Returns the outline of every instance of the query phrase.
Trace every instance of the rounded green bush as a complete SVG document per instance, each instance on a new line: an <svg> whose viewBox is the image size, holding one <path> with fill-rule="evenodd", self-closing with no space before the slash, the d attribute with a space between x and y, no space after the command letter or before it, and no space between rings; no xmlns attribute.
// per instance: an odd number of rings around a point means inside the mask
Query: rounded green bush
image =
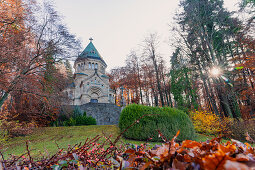
<svg viewBox="0 0 255 170"><path fill-rule="evenodd" d="M150 139L152 141L162 141L161 136L160 138L157 130L160 130L163 135L169 140L173 138L179 129L180 130L180 134L177 139L179 140L194 139L195 133L194 127L190 119L187 114L180 110L174 108L166 107L153 107L133 104L124 108L121 113L119 123L119 127L122 132L129 127L133 123L137 120L144 115L149 115L144 117L137 123L126 131L123 135L125 138L137 140L146 140Z"/></svg>

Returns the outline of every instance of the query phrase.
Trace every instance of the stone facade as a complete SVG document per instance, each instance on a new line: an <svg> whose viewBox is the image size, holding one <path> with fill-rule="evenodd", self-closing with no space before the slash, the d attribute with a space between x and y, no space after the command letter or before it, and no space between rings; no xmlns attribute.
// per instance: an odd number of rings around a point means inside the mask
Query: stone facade
<svg viewBox="0 0 255 170"><path fill-rule="evenodd" d="M75 71L74 76L74 82L65 91L71 100L68 104L75 105L82 105L88 103L114 103L115 101L114 91L110 89L109 84L109 77L105 74L105 70L107 65L91 41L94 39L90 39L90 42L83 52L81 53L75 61L74 66Z"/></svg>
<svg viewBox="0 0 255 170"><path fill-rule="evenodd" d="M107 65L93 44L90 38L90 42L82 53L78 57L75 61L74 66L75 71L73 83L65 90L70 99L70 103L64 103L62 108L63 112L73 112L69 110L73 110L77 105L82 110L87 112L87 116L91 116L95 118L97 122L97 125L111 125L118 124L119 119L121 111L121 108L115 105L115 99L114 91L110 89L109 84L109 77L105 74L105 70Z"/></svg>
<svg viewBox="0 0 255 170"><path fill-rule="evenodd" d="M87 116L91 116L95 118L97 122L97 125L113 125L118 124L121 111L121 108L115 105L116 104L104 103L88 103L80 106L81 110L86 111Z"/></svg>

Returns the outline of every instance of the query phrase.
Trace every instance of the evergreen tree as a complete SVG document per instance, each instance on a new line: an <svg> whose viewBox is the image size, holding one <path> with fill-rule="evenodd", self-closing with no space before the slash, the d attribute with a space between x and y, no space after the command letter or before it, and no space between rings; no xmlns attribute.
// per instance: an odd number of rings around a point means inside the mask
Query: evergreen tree
<svg viewBox="0 0 255 170"><path fill-rule="evenodd" d="M231 44L237 28L233 23L235 21L231 16L229 12L223 8L223 0L183 0L180 4L184 11L178 15L179 33L184 44L178 48L185 52L185 56L189 63L192 70L196 70L196 71L203 83L205 91L207 97L205 98L208 102L212 110L217 114L222 111L225 116L238 117L240 116L240 111L236 108L237 102L236 95L232 89L224 81L221 77L210 77L210 69L215 66L225 68L224 72L227 73L230 66L228 61L231 56ZM229 81L228 75L224 75Z"/></svg>

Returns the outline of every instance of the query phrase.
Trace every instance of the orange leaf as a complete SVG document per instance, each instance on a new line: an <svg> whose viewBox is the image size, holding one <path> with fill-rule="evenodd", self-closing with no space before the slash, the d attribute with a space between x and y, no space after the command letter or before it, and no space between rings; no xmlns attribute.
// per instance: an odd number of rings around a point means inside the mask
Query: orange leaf
<svg viewBox="0 0 255 170"><path fill-rule="evenodd" d="M202 147L202 144L198 142L190 140L186 140L182 142L182 147L189 148L200 147L198 148Z"/></svg>

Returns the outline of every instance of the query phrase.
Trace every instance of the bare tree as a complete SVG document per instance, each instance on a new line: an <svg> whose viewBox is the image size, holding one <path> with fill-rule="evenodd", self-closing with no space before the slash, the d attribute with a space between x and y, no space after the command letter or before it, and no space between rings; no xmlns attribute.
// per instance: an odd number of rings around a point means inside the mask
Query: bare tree
<svg viewBox="0 0 255 170"><path fill-rule="evenodd" d="M158 36L155 32L154 34L150 34L149 36L145 38L144 43L144 54L152 61L154 68L155 73L156 75L157 87L159 94L161 102L161 105L164 106L164 97L162 91L160 80L160 75L158 65L159 64L158 61L159 56L157 52L157 47L159 43L158 38Z"/></svg>

